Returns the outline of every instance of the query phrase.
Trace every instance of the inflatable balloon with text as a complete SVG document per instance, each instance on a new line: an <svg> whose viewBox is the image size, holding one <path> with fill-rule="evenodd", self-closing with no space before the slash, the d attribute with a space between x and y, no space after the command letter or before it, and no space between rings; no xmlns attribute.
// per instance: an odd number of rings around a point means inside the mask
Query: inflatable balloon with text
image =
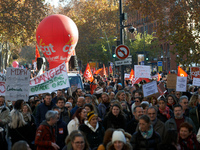
<svg viewBox="0 0 200 150"><path fill-rule="evenodd" d="M78 29L76 25L73 21L73 20L68 17L64 15L59 14L55 14L47 17L42 20L39 25L37 29L36 34L37 43L42 51L44 55L49 63L50 69L54 68L63 63L63 62L67 62L69 61L78 41Z"/></svg>
<svg viewBox="0 0 200 150"><path fill-rule="evenodd" d="M12 66L15 68L19 68L19 63L17 61L13 61Z"/></svg>

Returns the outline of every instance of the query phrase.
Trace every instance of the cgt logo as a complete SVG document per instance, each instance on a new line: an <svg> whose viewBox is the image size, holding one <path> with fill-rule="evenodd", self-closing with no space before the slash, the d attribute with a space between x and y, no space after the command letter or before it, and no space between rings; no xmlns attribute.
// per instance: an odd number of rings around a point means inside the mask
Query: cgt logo
<svg viewBox="0 0 200 150"><path fill-rule="evenodd" d="M1 95L3 93L5 93L6 87L5 86L5 82L0 82L0 91Z"/></svg>

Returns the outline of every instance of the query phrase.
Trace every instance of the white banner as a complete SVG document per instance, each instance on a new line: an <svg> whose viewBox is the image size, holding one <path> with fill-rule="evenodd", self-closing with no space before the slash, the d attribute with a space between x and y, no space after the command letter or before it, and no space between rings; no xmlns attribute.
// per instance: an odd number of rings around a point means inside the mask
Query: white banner
<svg viewBox="0 0 200 150"><path fill-rule="evenodd" d="M144 97L146 97L156 93L158 93L157 82L158 81L153 81L151 82L150 82L146 84L145 84L142 86Z"/></svg>
<svg viewBox="0 0 200 150"><path fill-rule="evenodd" d="M182 92L186 92L187 86L187 77L183 77L177 76L176 89L176 91Z"/></svg>
<svg viewBox="0 0 200 150"><path fill-rule="evenodd" d="M150 66L138 65L134 65L135 77L135 78L139 77L137 78L151 78L151 74L150 76L151 73Z"/></svg>
<svg viewBox="0 0 200 150"><path fill-rule="evenodd" d="M29 93L29 89L30 75L30 71L26 69L14 68L10 68L12 67L8 68L7 69L5 86L6 88L5 94L6 100L15 101L19 99L23 99L24 101L28 101Z"/></svg>
<svg viewBox="0 0 200 150"><path fill-rule="evenodd" d="M67 71L65 63L63 63L57 67L50 70L41 75L36 77L36 78L30 80L30 91L29 95L42 94L40 93L52 92L59 89L63 89L69 87L70 87Z"/></svg>
<svg viewBox="0 0 200 150"><path fill-rule="evenodd" d="M200 78L193 78L193 82L192 85L196 86L200 86Z"/></svg>

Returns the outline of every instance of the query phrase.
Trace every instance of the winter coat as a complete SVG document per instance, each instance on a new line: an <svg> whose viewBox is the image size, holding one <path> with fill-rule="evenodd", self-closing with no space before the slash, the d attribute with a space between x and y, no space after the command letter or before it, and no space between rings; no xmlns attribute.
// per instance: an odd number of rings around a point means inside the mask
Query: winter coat
<svg viewBox="0 0 200 150"><path fill-rule="evenodd" d="M54 128L47 123L45 119L40 125L37 130L36 132L35 143L36 147L37 145L37 150L54 150L54 149L51 144L56 142L55 133L55 128Z"/></svg>
<svg viewBox="0 0 200 150"><path fill-rule="evenodd" d="M56 143L60 148L61 150L65 145L65 140L68 134L67 129L67 125L64 121L63 122L61 118L56 124L55 129L56 139Z"/></svg>
<svg viewBox="0 0 200 150"><path fill-rule="evenodd" d="M61 112L61 116L60 116L63 121L67 124L70 122L70 113L66 107L63 108L65 109Z"/></svg>
<svg viewBox="0 0 200 150"><path fill-rule="evenodd" d="M108 108L102 103L101 102L98 106L98 110L99 114L98 112L100 118L103 120L105 117L108 111L109 107Z"/></svg>
<svg viewBox="0 0 200 150"><path fill-rule="evenodd" d="M176 122L174 118L170 118L165 124L165 131L170 130L170 129L177 130L177 127ZM190 118L186 117L184 117L184 122L187 122L193 126L193 133L195 133L196 135L197 131L193 122Z"/></svg>
<svg viewBox="0 0 200 150"><path fill-rule="evenodd" d="M69 135L72 131L77 130L78 130L80 124L78 118L76 117L70 121L67 126L68 132Z"/></svg>
<svg viewBox="0 0 200 150"><path fill-rule="evenodd" d="M4 106L5 107L1 107L0 110L0 121L1 119L0 123L0 127L3 127L10 122L11 118L10 113L10 111L8 107Z"/></svg>
<svg viewBox="0 0 200 150"><path fill-rule="evenodd" d="M164 123L169 119L165 116L166 115L161 114L159 110L158 110L157 114L157 118ZM170 113L171 118L174 116L172 111L170 109L169 115Z"/></svg>
<svg viewBox="0 0 200 150"><path fill-rule="evenodd" d="M120 128L125 129L126 125L126 119L124 115L120 114L119 113L118 117L114 116L111 111L109 114L108 112L108 114L103 121L103 125L105 130L109 129L107 128L112 128L116 129Z"/></svg>
<svg viewBox="0 0 200 150"><path fill-rule="evenodd" d="M36 122L37 128L44 119L45 121L45 115L47 111L53 109L51 108L55 105L52 101L50 106L45 105L45 103L42 103L37 106L36 115Z"/></svg>
<svg viewBox="0 0 200 150"><path fill-rule="evenodd" d="M23 140L25 141L30 145L33 140L34 142L34 137L36 136L32 133L31 126L29 124L25 124L27 125L21 127L13 128L8 127L9 136L11 137L12 146L15 142L21 141L19 140Z"/></svg>
<svg viewBox="0 0 200 150"><path fill-rule="evenodd" d="M199 129L200 125L199 115L198 111L198 107L194 107L196 108L191 109L189 113L189 116L192 120L197 130ZM199 109L200 109L200 108L199 107Z"/></svg>
<svg viewBox="0 0 200 150"><path fill-rule="evenodd" d="M106 150L115 150L114 147L114 143L113 145L112 141L108 143L106 147ZM126 150L132 150L132 147L130 143L128 141L125 145L124 143L123 149Z"/></svg>
<svg viewBox="0 0 200 150"><path fill-rule="evenodd" d="M159 134L157 132L153 131L153 136L152 134L151 138L147 139L145 139L142 135L140 131L138 131L133 134L131 139L130 142L133 148L133 150L156 150L158 149L157 147L159 143L160 145L161 139L161 138Z"/></svg>
<svg viewBox="0 0 200 150"><path fill-rule="evenodd" d="M195 134L191 134L190 136L185 139L182 139L179 135L179 143L181 147L181 150L199 150L200 149L200 145L199 142L198 142Z"/></svg>
<svg viewBox="0 0 200 150"><path fill-rule="evenodd" d="M138 124L138 120L136 120L133 116L133 119L129 122L128 123L126 126L126 127L125 131L131 134L132 135L136 130Z"/></svg>
<svg viewBox="0 0 200 150"><path fill-rule="evenodd" d="M100 123L97 123L96 128L97 129L95 129L90 125L88 121L85 121L85 124L80 125L79 130L83 132L85 134L86 138L87 139L91 149L95 148L95 147L97 148L103 141L104 133L105 131L103 127Z"/></svg>

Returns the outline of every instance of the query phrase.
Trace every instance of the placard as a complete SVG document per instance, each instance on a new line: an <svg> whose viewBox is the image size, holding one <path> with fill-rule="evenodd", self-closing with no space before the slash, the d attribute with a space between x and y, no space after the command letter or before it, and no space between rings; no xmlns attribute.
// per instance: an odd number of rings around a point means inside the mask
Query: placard
<svg viewBox="0 0 200 150"><path fill-rule="evenodd" d="M176 85L177 75L175 74L168 74L167 77L167 88L170 89L176 89Z"/></svg>
<svg viewBox="0 0 200 150"><path fill-rule="evenodd" d="M139 77L137 78L151 78L150 72L151 74L150 66L138 65L134 65L135 77L135 78Z"/></svg>
<svg viewBox="0 0 200 150"><path fill-rule="evenodd" d="M190 70L191 73L190 74L192 79L195 78L200 78L200 67L191 67Z"/></svg>
<svg viewBox="0 0 200 150"><path fill-rule="evenodd" d="M5 96L6 86L5 87L5 82L0 82L0 96Z"/></svg>
<svg viewBox="0 0 200 150"><path fill-rule="evenodd" d="M30 75L30 71L26 69L15 68L9 67L11 68L7 68L6 78L5 87L6 87L5 96L6 100L15 101L19 99L23 99L24 101L28 101L29 93L29 89Z"/></svg>
<svg viewBox="0 0 200 150"><path fill-rule="evenodd" d="M146 97L154 94L158 92L157 86L157 82L155 81L151 81L153 82L150 82L146 84L145 84L142 86L143 92L144 97Z"/></svg>
<svg viewBox="0 0 200 150"><path fill-rule="evenodd" d="M187 77L183 77L177 76L176 89L176 91L182 92L186 92L187 86Z"/></svg>
<svg viewBox="0 0 200 150"><path fill-rule="evenodd" d="M193 78L193 82L192 85L196 86L200 86L200 78Z"/></svg>
<svg viewBox="0 0 200 150"><path fill-rule="evenodd" d="M70 87L68 76L67 72L66 65L67 64L63 63L57 67L45 72L45 73L30 80L30 93L28 94L32 95L44 93L49 92L47 93L52 92L59 89L63 89L69 87Z"/></svg>

